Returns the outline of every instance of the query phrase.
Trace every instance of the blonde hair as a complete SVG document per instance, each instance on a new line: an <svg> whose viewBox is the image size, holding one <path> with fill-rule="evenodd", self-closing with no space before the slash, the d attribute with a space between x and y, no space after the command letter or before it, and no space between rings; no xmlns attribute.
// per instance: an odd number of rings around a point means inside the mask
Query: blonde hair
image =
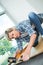
<svg viewBox="0 0 43 65"><path fill-rule="evenodd" d="M15 28L16 27L13 27L8 29L5 31L6 37L7 35L8 40L12 40L9 38L9 33L13 31Z"/></svg>

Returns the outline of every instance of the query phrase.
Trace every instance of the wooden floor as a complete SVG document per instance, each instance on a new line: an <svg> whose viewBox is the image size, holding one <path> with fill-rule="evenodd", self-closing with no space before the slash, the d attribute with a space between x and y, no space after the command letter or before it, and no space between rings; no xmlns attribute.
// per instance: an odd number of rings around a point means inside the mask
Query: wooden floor
<svg viewBox="0 0 43 65"><path fill-rule="evenodd" d="M36 47L34 47L32 48L30 57L36 56L37 55L41 53L43 53L43 39L41 37L39 43Z"/></svg>
<svg viewBox="0 0 43 65"><path fill-rule="evenodd" d="M43 39L41 38L38 45L36 47L32 47L31 52L30 58L31 58L41 53L43 53ZM20 63L20 61L13 64L15 65L19 63Z"/></svg>
<svg viewBox="0 0 43 65"><path fill-rule="evenodd" d="M41 38L38 45L36 47L32 47L31 52L30 58L31 58L42 53L43 53L43 39ZM13 65L15 65L21 62L15 62L17 63Z"/></svg>

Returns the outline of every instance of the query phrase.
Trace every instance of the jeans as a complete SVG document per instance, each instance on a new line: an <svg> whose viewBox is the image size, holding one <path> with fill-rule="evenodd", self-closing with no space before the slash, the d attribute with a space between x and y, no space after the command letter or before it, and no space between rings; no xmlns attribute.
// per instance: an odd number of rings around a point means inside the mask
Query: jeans
<svg viewBox="0 0 43 65"><path fill-rule="evenodd" d="M31 23L35 25L35 29L37 33L37 37L35 41L36 46L37 45L39 33L42 35L43 35L43 29L42 29L40 20L38 16L38 15L33 12L32 11L29 15L29 20L30 18Z"/></svg>

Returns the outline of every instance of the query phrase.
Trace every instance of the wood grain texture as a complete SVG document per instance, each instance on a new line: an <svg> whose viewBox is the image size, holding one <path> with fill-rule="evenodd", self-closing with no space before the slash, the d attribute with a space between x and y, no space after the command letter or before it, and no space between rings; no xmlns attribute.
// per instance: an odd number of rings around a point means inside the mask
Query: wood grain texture
<svg viewBox="0 0 43 65"><path fill-rule="evenodd" d="M32 51L31 49L31 53L30 57L36 56L37 55L41 53L43 53L43 39L41 38L37 46L32 48L34 49Z"/></svg>

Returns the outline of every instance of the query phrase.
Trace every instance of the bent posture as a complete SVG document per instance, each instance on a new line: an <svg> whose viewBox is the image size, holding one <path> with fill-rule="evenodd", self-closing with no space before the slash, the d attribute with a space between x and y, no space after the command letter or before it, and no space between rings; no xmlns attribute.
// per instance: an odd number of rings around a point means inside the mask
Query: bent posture
<svg viewBox="0 0 43 65"><path fill-rule="evenodd" d="M10 40L14 38L17 42L18 48L17 53L21 51L22 50L23 50L22 42L25 41L26 44L28 41L28 47L27 45L25 52L22 53L22 57L23 55L22 60L24 61L28 60L30 57L31 50L32 46L37 46L38 42L38 38L39 32L43 37L43 29L42 29L40 21L37 15L33 12L29 14L29 19L27 20L25 20L20 23L15 27L14 28L10 28L6 31L5 32L7 35L9 39ZM33 23L35 27L32 27ZM31 23L32 23L32 24L31 25Z"/></svg>

